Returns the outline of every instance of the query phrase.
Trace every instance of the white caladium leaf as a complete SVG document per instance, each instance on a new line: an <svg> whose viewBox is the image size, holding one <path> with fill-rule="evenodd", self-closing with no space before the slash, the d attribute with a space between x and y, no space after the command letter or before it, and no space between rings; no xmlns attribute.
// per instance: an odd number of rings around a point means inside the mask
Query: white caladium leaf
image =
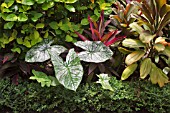
<svg viewBox="0 0 170 113"><path fill-rule="evenodd" d="M85 51L80 52L78 55L80 58L80 60L87 62L92 62L97 63L104 62L112 57L113 53L110 48L106 46L100 41L79 41L75 43L73 43L77 46L85 50Z"/></svg>
<svg viewBox="0 0 170 113"><path fill-rule="evenodd" d="M99 80L95 83L100 83L101 84L103 89L107 89L113 91L114 91L109 82L110 81L110 77L108 77L108 74L101 74L96 76L100 77L99 78Z"/></svg>
<svg viewBox="0 0 170 113"><path fill-rule="evenodd" d="M59 45L55 45L51 46L51 45L53 42L54 41L45 40L44 41L38 44L33 47L27 52L25 57L25 61L30 62L43 62L49 59L50 59L50 53L52 53L56 55L58 55L65 51L67 49L64 47Z"/></svg>
<svg viewBox="0 0 170 113"><path fill-rule="evenodd" d="M58 56L54 55L56 54L51 54L51 59L54 67L56 78L58 79L59 83L61 83L65 88L76 91L76 90L78 87L82 79L83 75L83 68L80 62L80 59L74 50L75 49L71 49L68 54L66 58L66 59L65 63L62 58Z"/></svg>

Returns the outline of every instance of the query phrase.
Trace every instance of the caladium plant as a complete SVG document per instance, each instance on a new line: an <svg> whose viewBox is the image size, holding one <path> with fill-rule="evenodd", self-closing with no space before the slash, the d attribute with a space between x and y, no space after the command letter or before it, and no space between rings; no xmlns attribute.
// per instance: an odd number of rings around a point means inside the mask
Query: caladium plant
<svg viewBox="0 0 170 113"><path fill-rule="evenodd" d="M111 30L107 32L105 31L108 26L111 21L112 20L107 20L105 23L104 18L104 11L102 11L100 17L99 21L96 22L92 21L93 20L89 17L91 16L88 16L88 20L90 24L90 31L86 30L84 30L85 33L89 35L90 38L88 38L85 36L75 31L76 34L84 41L88 40L91 41L89 40L94 41L99 41L103 42L106 46L109 46L115 43L116 42L121 40L125 38L127 36L116 36L122 31L115 30Z"/></svg>
<svg viewBox="0 0 170 113"><path fill-rule="evenodd" d="M58 45L50 45L54 42L49 40L44 40L44 41L36 45L29 50L26 55L25 60L28 62L43 62L47 60L51 59L52 63L54 67L55 75L59 83L63 85L65 88L76 91L82 79L83 75L83 70L82 66L80 62L80 59L74 50L74 49L69 50L69 52L66 58L66 62L63 61L63 60L59 55L65 51L66 49L65 47ZM41 84L49 86L53 84L50 83L52 83L51 76L46 76L42 75L42 78L39 71L38 75L32 77L29 79L34 79L38 80ZM35 75L35 72L34 73Z"/></svg>

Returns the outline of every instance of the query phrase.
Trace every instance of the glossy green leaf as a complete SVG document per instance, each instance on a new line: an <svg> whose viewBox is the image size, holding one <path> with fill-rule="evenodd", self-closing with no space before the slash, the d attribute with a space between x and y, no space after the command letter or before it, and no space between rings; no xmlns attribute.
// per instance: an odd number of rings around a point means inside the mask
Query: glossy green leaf
<svg viewBox="0 0 170 113"><path fill-rule="evenodd" d="M138 66L137 63L133 63L135 64L132 64L126 67L122 74L121 79L121 80L125 80L132 74L133 74L137 67Z"/></svg>
<svg viewBox="0 0 170 113"><path fill-rule="evenodd" d="M145 47L145 44L140 41L141 40L133 39L129 39L127 38L123 40L122 45L126 47L133 48Z"/></svg>
<svg viewBox="0 0 170 113"><path fill-rule="evenodd" d="M51 46L51 45L53 41L45 40L44 41L38 44L33 47L27 52L25 57L25 61L30 62L43 62L49 59L50 59L50 54L52 53L56 55L56 56L60 54L66 50L66 48L62 46L56 45Z"/></svg>
<svg viewBox="0 0 170 113"><path fill-rule="evenodd" d="M159 43L158 43L154 45L154 48L159 52L164 51L165 47L163 44Z"/></svg>
<svg viewBox="0 0 170 113"><path fill-rule="evenodd" d="M45 24L44 26L44 23L40 23L36 24L36 29L43 28L44 28Z"/></svg>
<svg viewBox="0 0 170 113"><path fill-rule="evenodd" d="M21 3L25 5L34 5L34 0L22 0L22 2Z"/></svg>
<svg viewBox="0 0 170 113"><path fill-rule="evenodd" d="M75 8L71 5L65 5L65 8L71 12L75 12Z"/></svg>
<svg viewBox="0 0 170 113"><path fill-rule="evenodd" d="M77 46L85 50L86 51L83 51L79 53L78 52L78 56L79 56L81 60L88 62L92 62L97 63L104 62L112 57L113 53L110 49L109 47L105 46L102 42L98 41L79 41L75 43L73 43Z"/></svg>
<svg viewBox="0 0 170 113"><path fill-rule="evenodd" d="M33 37L34 35L34 39L38 39L40 36L39 32L36 30L34 30Z"/></svg>
<svg viewBox="0 0 170 113"><path fill-rule="evenodd" d="M150 58L146 58L141 62L140 69L140 78L144 79L144 77L145 79L147 75L151 72L152 66L152 62Z"/></svg>
<svg viewBox="0 0 170 113"><path fill-rule="evenodd" d="M88 25L89 24L88 19L85 18L81 20L81 25Z"/></svg>
<svg viewBox="0 0 170 113"><path fill-rule="evenodd" d="M99 80L95 83L100 83L101 84L103 89L107 89L111 91L114 91L109 82L110 80L110 76L109 78L108 74L101 74L97 75L99 78Z"/></svg>
<svg viewBox="0 0 170 113"><path fill-rule="evenodd" d="M140 34L139 39L144 43L150 43L151 39L152 41L156 35L155 33L155 35L151 35L149 31L144 31Z"/></svg>
<svg viewBox="0 0 170 113"><path fill-rule="evenodd" d="M23 22L27 21L28 19L28 18L24 13L20 13L18 17L18 21Z"/></svg>
<svg viewBox="0 0 170 113"><path fill-rule="evenodd" d="M133 52L133 51L127 49L122 47L118 47L118 50L124 54L129 54Z"/></svg>
<svg viewBox="0 0 170 113"><path fill-rule="evenodd" d="M8 21L17 21L18 17L14 14L8 14L10 15L6 16L5 20Z"/></svg>
<svg viewBox="0 0 170 113"><path fill-rule="evenodd" d="M73 40L73 39L70 35L66 35L66 37L65 41L68 42L72 42Z"/></svg>
<svg viewBox="0 0 170 113"><path fill-rule="evenodd" d="M50 22L49 25L51 28L56 30L57 28L58 30L58 23L53 21L54 22Z"/></svg>
<svg viewBox="0 0 170 113"><path fill-rule="evenodd" d="M56 78L58 79L59 83L61 83L65 88L76 91L76 90L78 87L82 79L83 75L83 68L80 62L80 60L78 56L74 50L75 49L70 49L68 54L66 58L66 59L65 63L62 58L53 53L51 53L51 60L53 64L55 72Z"/></svg>
<svg viewBox="0 0 170 113"><path fill-rule="evenodd" d="M14 22L8 22L4 24L4 29L10 29L14 26Z"/></svg>
<svg viewBox="0 0 170 113"><path fill-rule="evenodd" d="M138 51L135 51L130 54L126 57L125 62L127 65L130 65L134 63L135 62L136 62L142 58L145 54L145 52L140 50L136 50Z"/></svg>
<svg viewBox="0 0 170 113"><path fill-rule="evenodd" d="M12 52L16 52L20 54L21 53L21 49L17 47L16 48L12 48L11 50Z"/></svg>

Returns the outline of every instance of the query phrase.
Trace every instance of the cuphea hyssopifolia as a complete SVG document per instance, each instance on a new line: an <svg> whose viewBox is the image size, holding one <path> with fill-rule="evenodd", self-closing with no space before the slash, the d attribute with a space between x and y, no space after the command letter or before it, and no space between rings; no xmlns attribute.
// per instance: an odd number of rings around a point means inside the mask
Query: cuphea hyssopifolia
<svg viewBox="0 0 170 113"><path fill-rule="evenodd" d="M80 55L80 59L86 62L90 62L87 75L92 75L87 77L92 78L93 74L94 75L97 68L100 70L96 71L102 73L106 73L110 74L113 73L117 75L118 75L116 71L114 71L113 67L112 69L110 64L114 64L110 62L105 63L104 56L106 56L108 57L107 60L111 58L113 53L111 51L108 47L110 46L116 42L121 40L125 38L125 36L117 35L122 31L115 30L113 29L107 30L109 23L110 25L111 20L104 21L104 11L102 11L100 15L100 17L98 21L96 22L91 19L89 15L88 18L88 20L90 25L89 32L88 30L84 30L84 33L88 35L89 36L88 38L85 36L75 31L75 32L79 37L81 40L85 41L84 43L92 41L91 43L93 43L92 46L93 44L92 48L89 48L87 44L85 49L84 47L85 45L80 48L90 51L88 52L90 53L84 53L80 52L81 56ZM83 58L83 54L84 56L88 55L89 57L88 61L87 59ZM95 44L97 42L99 43L103 46L96 46ZM99 48L99 47L103 47L104 48ZM105 47L106 45L107 47ZM91 59L90 57L91 55ZM77 47L77 44L76 45Z"/></svg>

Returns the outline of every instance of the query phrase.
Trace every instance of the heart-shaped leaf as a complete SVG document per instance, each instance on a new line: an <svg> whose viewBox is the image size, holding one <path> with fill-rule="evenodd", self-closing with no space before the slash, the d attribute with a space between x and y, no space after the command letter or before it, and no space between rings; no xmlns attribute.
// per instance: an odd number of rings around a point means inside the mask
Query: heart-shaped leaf
<svg viewBox="0 0 170 113"><path fill-rule="evenodd" d="M110 49L109 47L105 46L102 42L98 41L79 41L75 43L73 43L77 46L85 50L85 51L80 52L78 55L80 57L80 61L81 60L88 62L92 62L97 63L104 62L112 57L113 53Z"/></svg>
<svg viewBox="0 0 170 113"><path fill-rule="evenodd" d="M51 46L51 45L53 42L54 41L45 40L44 41L36 45L29 50L26 55L25 60L25 61L30 62L43 62L49 59L50 59L50 54L52 53L56 55L58 55L65 51L66 49L66 48L62 46L56 45Z"/></svg>
<svg viewBox="0 0 170 113"><path fill-rule="evenodd" d="M68 54L66 58L66 62L64 62L62 58L52 53L51 55L51 59L54 67L56 78L58 79L59 83L61 83L65 88L76 91L76 90L78 87L82 79L83 75L83 68L80 62L80 59L74 50L75 49L71 49Z"/></svg>

